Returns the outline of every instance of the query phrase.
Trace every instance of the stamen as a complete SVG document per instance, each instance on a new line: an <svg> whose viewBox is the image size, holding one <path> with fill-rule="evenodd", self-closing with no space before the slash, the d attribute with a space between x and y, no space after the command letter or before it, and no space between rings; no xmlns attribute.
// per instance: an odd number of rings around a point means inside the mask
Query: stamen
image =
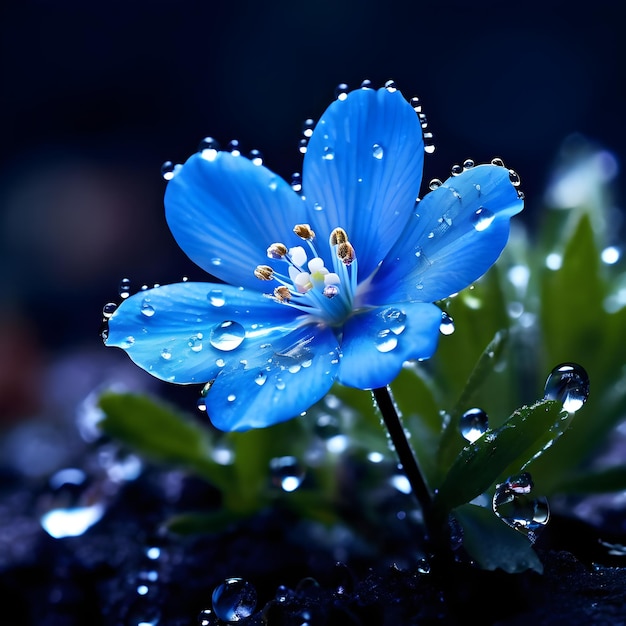
<svg viewBox="0 0 626 626"><path fill-rule="evenodd" d="M354 248L347 240L337 246L337 256L344 264L348 266L355 260L356 256Z"/></svg>
<svg viewBox="0 0 626 626"><path fill-rule="evenodd" d="M348 238L346 233L343 229L338 227L333 230L330 236L330 245L334 246L338 244L347 243L348 242Z"/></svg>
<svg viewBox="0 0 626 626"><path fill-rule="evenodd" d="M274 289L274 297L281 302L289 302L291 298L291 292L286 286L281 286Z"/></svg>
<svg viewBox="0 0 626 626"><path fill-rule="evenodd" d="M287 255L288 251L287 247L281 243L274 243L267 248L267 254L268 258L277 260L282 259Z"/></svg>
<svg viewBox="0 0 626 626"><path fill-rule="evenodd" d="M272 280L274 274L274 270L270 266L264 265L259 265L254 271L255 277L261 280L266 281Z"/></svg>
<svg viewBox="0 0 626 626"><path fill-rule="evenodd" d="M299 237L304 240L309 241L313 240L315 237L315 232L311 228L309 224L298 224L293 228L293 232Z"/></svg>

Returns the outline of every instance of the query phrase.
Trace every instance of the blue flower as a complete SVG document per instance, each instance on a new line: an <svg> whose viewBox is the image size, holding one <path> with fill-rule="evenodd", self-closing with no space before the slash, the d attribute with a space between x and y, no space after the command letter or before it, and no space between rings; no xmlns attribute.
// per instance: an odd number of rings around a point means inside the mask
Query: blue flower
<svg viewBox="0 0 626 626"><path fill-rule="evenodd" d="M182 282L140 292L124 300L109 320L107 345L123 348L134 362L158 378L178 384L211 383L205 399L208 414L215 427L228 431L264 427L297 416L325 395L335 381L361 389L379 388L393 381L407 360L430 358L436 348L443 313L434 303L470 285L496 261L508 239L510 218L523 208L507 168L492 164L467 167L416 202L420 190L424 153L422 127L414 109L393 86L376 90L364 88L349 92L331 104L315 126L303 161L303 196L258 161L208 147L189 158L168 183L165 195L166 219L175 238L188 257L223 283Z"/></svg>

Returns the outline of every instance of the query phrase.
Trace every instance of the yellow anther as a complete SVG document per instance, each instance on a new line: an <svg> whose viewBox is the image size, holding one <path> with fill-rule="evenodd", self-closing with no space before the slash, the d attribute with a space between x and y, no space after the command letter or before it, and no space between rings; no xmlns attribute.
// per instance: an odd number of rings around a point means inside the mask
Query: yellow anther
<svg viewBox="0 0 626 626"><path fill-rule="evenodd" d="M293 232L299 237L304 240L312 241L315 237L315 232L311 228L309 224L298 224L293 228Z"/></svg>
<svg viewBox="0 0 626 626"><path fill-rule="evenodd" d="M268 281L273 278L274 270L270 266L264 265L259 265L254 271L255 277L259 279L264 281Z"/></svg>
<svg viewBox="0 0 626 626"><path fill-rule="evenodd" d="M348 242L348 238L346 232L341 228L335 228L332 232L330 236L330 245L336 245L346 243Z"/></svg>
<svg viewBox="0 0 626 626"><path fill-rule="evenodd" d="M268 258L275 259L283 259L287 255L288 251L287 247L281 243L274 243L267 248L267 254Z"/></svg>
<svg viewBox="0 0 626 626"><path fill-rule="evenodd" d="M291 298L291 293L288 288L284 286L279 286L274 291L274 297L278 300L282 302L288 302Z"/></svg>
<svg viewBox="0 0 626 626"><path fill-rule="evenodd" d="M350 265L354 261L356 257L354 248L347 240L346 242L339 244L337 248L337 255L340 260L346 265Z"/></svg>

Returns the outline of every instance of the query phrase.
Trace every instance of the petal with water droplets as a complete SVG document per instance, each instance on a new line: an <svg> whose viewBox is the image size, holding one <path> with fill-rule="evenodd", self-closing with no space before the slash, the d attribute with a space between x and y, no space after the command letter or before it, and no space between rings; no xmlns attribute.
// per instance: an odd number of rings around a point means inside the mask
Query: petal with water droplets
<svg viewBox="0 0 626 626"><path fill-rule="evenodd" d="M296 317L297 312L257 293L222 284L183 282L140 292L123 301L108 322L109 329L106 344L124 349L135 363L159 379L182 384L204 383L215 378L222 368L248 358L259 350L262 345L269 344L289 333L301 323ZM146 301L150 301L150 316L145 314Z"/></svg>
<svg viewBox="0 0 626 626"><path fill-rule="evenodd" d="M254 165L249 159L220 151L211 161L198 154L191 156L167 186L165 196L166 218L171 231L183 251L198 265L214 276L231 284L261 291L265 286L252 274L257 265L276 263L266 258L267 247L275 242L288 242L295 238L292 231L295 224L306 221L304 203L285 181L261 165Z"/></svg>
<svg viewBox="0 0 626 626"><path fill-rule="evenodd" d="M219 429L227 431L243 431L253 428L262 428L297 416L323 397L334 383L339 366L340 356L336 337L329 328L312 324L299 328L251 354L245 363L233 363L220 372L205 398L207 413L213 424Z"/></svg>
<svg viewBox="0 0 626 626"><path fill-rule="evenodd" d="M442 311L432 303L401 303L368 310L351 318L345 326L342 347L343 354L338 379L342 384L363 389L370 389L382 387L390 383L400 372L403 363L408 360L429 358L435 351L438 342Z"/></svg>
<svg viewBox="0 0 626 626"><path fill-rule="evenodd" d="M500 255L509 237L510 218L522 210L523 204L509 178L509 171L501 166L481 165L472 168L450 179L424 197L398 243L390 252L371 282L365 301L371 304L381 304L386 301L412 301L435 302L465 288L487 271Z"/></svg>
<svg viewBox="0 0 626 626"><path fill-rule="evenodd" d="M396 241L410 216L420 187L423 163L423 144L421 128L414 110L398 91L359 89L349 93L345 99L333 102L322 116L314 130L304 159L303 174L304 192L310 207L321 207L321 211L312 209L310 219L316 230L327 235L338 226L346 230L359 260L359 272L366 276L370 274Z"/></svg>

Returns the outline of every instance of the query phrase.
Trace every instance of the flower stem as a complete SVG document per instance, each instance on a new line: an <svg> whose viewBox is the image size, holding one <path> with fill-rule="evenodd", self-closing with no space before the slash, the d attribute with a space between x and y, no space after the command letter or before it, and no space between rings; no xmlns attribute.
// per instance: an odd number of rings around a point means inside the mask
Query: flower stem
<svg viewBox="0 0 626 626"><path fill-rule="evenodd" d="M391 395L388 387L381 387L371 391L380 411L401 465L421 508L429 539L434 546L441 546L443 529L434 521L433 498L420 469L415 454L408 441L401 419Z"/></svg>

